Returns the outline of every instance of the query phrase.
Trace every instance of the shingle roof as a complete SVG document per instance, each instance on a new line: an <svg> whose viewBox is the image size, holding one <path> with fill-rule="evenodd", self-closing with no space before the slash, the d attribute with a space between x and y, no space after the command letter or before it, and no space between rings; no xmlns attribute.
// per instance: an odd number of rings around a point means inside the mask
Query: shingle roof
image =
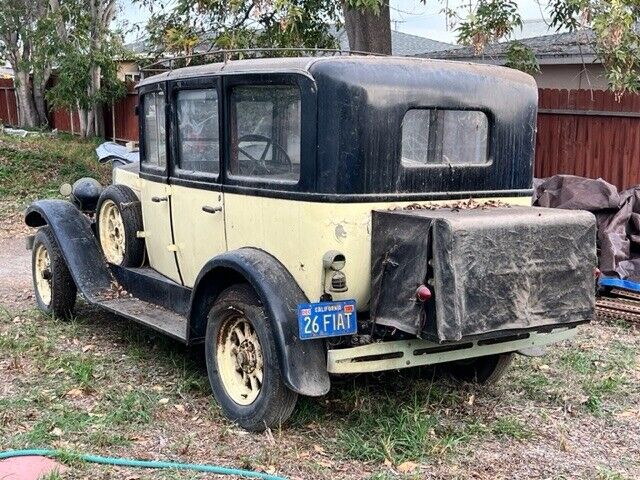
<svg viewBox="0 0 640 480"><path fill-rule="evenodd" d="M427 38L392 30L391 34L392 46L392 55L405 56L413 56L420 53L431 52L453 48L453 44L438 41ZM126 49L135 54L143 54L151 52L152 48L147 39L141 39L125 45ZM346 31L342 28L336 31L336 28L330 28L330 34L336 37L342 50L349 51L349 46ZM205 52L211 50L210 35L204 34L200 43L194 50L197 52Z"/></svg>
<svg viewBox="0 0 640 480"><path fill-rule="evenodd" d="M541 36L524 39L518 41L532 49L540 63L572 63L586 61L593 61L595 57L595 52L593 48L594 33L590 30L580 31ZM426 52L416 56L423 57L456 60L469 60L499 64L504 63L507 50L514 41L489 44L481 55L475 55L473 47L461 47L435 52Z"/></svg>

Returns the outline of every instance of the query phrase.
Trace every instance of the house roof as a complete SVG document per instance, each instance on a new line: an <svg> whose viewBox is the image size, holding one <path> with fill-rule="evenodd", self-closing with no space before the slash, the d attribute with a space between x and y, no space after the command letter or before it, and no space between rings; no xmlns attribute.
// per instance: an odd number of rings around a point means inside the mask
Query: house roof
<svg viewBox="0 0 640 480"><path fill-rule="evenodd" d="M482 63L504 64L509 46L515 42L519 42L532 49L540 64L560 64L589 63L596 60L593 44L594 35L591 29L571 32L540 36L518 40L489 44L481 55L476 55L473 47L461 47L435 52L426 52L417 56L422 57L455 60L469 60Z"/></svg>
<svg viewBox="0 0 640 480"><path fill-rule="evenodd" d="M453 44L438 41L427 38L392 30L391 32L392 50L392 55L401 56L413 56L420 53L431 52L453 48ZM145 54L150 52L152 48L147 39L141 39L125 45L125 48L136 54ZM346 31L342 28L337 30L332 26L328 32L338 40L341 50L349 51L349 45ZM196 53L211 51L211 34L204 34L199 44L194 49Z"/></svg>
<svg viewBox="0 0 640 480"><path fill-rule="evenodd" d="M405 33L395 30L391 30L392 55L399 56L415 56L416 54L451 49L455 45L438 41L428 38ZM338 30L331 28L330 33L338 40L341 50L350 51L346 30L342 28Z"/></svg>

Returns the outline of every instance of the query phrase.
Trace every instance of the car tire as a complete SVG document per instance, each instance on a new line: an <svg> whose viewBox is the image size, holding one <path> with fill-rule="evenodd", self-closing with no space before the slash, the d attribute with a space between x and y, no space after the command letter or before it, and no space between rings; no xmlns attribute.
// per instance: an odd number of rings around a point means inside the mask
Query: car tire
<svg viewBox="0 0 640 480"><path fill-rule="evenodd" d="M511 353L486 356L453 362L443 365L446 373L457 381L487 385L495 384L506 372L513 359L513 353Z"/></svg>
<svg viewBox="0 0 640 480"><path fill-rule="evenodd" d="M279 368L278 355L274 337L270 326L272 322L253 289L247 284L237 284L226 289L218 296L209 312L205 341L205 349L208 377L215 397L226 416L246 430L257 432L283 424L293 412L298 395L285 385Z"/></svg>
<svg viewBox="0 0 640 480"><path fill-rule="evenodd" d="M96 225L97 235L103 253L107 262L124 267L141 267L144 261L145 246L144 239L137 236L138 232L143 230L143 221L141 207L139 199L131 189L123 185L110 185L102 193L99 198L96 211Z"/></svg>
<svg viewBox="0 0 640 480"><path fill-rule="evenodd" d="M32 250L32 279L37 307L45 314L64 319L72 316L75 305L77 294L77 288L51 230L47 225L38 230L34 238Z"/></svg>

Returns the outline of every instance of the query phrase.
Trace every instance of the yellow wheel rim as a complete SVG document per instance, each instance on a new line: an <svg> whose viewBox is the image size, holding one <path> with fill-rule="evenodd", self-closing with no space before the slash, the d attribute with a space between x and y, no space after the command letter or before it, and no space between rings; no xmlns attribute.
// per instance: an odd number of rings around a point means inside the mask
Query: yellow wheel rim
<svg viewBox="0 0 640 480"><path fill-rule="evenodd" d="M240 405L248 405L255 401L259 394L262 386L264 369L262 349L257 335L251 323L243 316L239 315L226 319L223 323L217 337L216 360L219 375L226 392L233 401Z"/></svg>
<svg viewBox="0 0 640 480"><path fill-rule="evenodd" d="M113 200L105 200L102 205L98 216L100 241L103 252L108 262L118 265L123 263L126 246L124 223L119 209Z"/></svg>
<svg viewBox="0 0 640 480"><path fill-rule="evenodd" d="M43 303L48 306L51 302L52 294L52 278L51 265L49 253L44 244L38 244L35 251L35 259L34 272L35 284L38 295Z"/></svg>

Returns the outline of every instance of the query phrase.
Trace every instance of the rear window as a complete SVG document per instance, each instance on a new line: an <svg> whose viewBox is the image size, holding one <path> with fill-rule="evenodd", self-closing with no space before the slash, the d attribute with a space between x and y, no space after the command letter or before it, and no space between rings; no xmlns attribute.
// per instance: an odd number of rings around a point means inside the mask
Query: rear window
<svg viewBox="0 0 640 480"><path fill-rule="evenodd" d="M417 167L435 165L479 165L488 163L488 139L489 123L486 114L480 111L427 109L411 109L405 114L402 124L402 165L406 167Z"/></svg>

